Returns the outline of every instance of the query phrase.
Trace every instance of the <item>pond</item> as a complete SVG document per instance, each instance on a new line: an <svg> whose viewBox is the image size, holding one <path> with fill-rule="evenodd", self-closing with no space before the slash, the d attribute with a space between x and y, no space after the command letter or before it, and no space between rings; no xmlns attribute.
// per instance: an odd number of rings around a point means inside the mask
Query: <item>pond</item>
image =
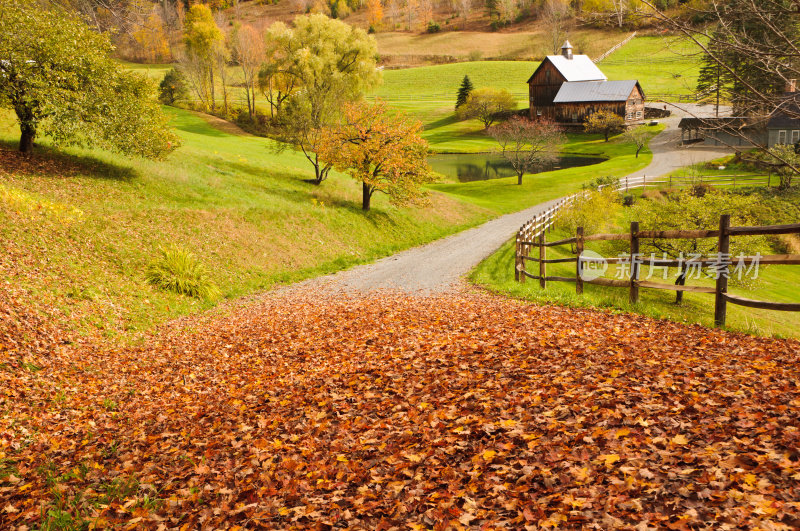
<svg viewBox="0 0 800 531"><path fill-rule="evenodd" d="M436 172L457 180L461 182L466 182L516 176L510 164L498 153L469 153L467 154L436 154L428 156L428 161L432 169ZM608 160L603 157L584 156L571 154L564 154L545 166L542 171L592 165Z"/></svg>

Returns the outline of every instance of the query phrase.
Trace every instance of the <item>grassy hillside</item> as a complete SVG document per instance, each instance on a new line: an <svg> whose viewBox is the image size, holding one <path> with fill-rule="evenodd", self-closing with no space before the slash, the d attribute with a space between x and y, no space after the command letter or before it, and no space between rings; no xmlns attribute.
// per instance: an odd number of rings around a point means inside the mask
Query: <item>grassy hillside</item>
<svg viewBox="0 0 800 531"><path fill-rule="evenodd" d="M553 53L552 44L545 28L538 26L524 28L522 32L514 29L497 32L461 31L448 31L440 33L380 32L375 35L382 61L390 65L414 64L416 62L435 59L437 55L441 61L450 58L462 60L473 57L493 59L529 60ZM576 53L584 53L592 57L597 57L625 38L629 33L612 30L588 29L569 31L567 35L576 49Z"/></svg>
<svg viewBox="0 0 800 531"><path fill-rule="evenodd" d="M275 153L269 140L223 132L191 112L172 110L183 145L163 163L127 159L98 151L72 150L59 154L46 150L27 160L13 151L14 128L6 115L2 121L0 160L0 241L4 242L0 262L0 279L24 291L33 305L77 329L115 333L146 328L158 321L209 305L151 288L144 280L144 270L162 246L175 243L198 254L227 298L286 282L332 271L430 240L486 219L493 212L435 193L428 208L396 209L377 195L373 212L365 214L360 211L360 189L352 179L336 175L319 187L303 180L313 177L304 158L293 152Z"/></svg>
<svg viewBox="0 0 800 531"><path fill-rule="evenodd" d="M690 41L670 36L638 36L598 64L602 71L611 79L638 79L642 85L648 98L659 97L671 101L676 101L676 95L694 94L700 65L699 48Z"/></svg>

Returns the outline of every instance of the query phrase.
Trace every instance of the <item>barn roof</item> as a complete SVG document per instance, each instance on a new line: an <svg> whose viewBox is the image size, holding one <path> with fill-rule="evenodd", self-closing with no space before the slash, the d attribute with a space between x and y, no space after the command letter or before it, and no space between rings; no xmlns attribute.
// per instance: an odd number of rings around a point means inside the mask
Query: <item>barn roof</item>
<svg viewBox="0 0 800 531"><path fill-rule="evenodd" d="M539 66L528 81L529 83L536 73L543 66L546 61L550 61L568 82L577 81L587 81L606 80L607 78L587 55L575 55L570 59L562 55L549 55Z"/></svg>
<svg viewBox="0 0 800 531"><path fill-rule="evenodd" d="M623 81L600 81L566 82L562 84L554 100L554 103L602 102L627 101L633 89L639 85L637 80L625 80Z"/></svg>

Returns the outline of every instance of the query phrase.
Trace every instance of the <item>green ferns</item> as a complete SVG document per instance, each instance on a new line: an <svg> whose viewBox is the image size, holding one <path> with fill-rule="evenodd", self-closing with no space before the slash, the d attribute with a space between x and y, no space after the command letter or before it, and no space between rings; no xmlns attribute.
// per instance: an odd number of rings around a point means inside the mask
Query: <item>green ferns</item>
<svg viewBox="0 0 800 531"><path fill-rule="evenodd" d="M160 257L150 264L146 272L146 280L152 285L161 289L201 299L215 299L220 296L220 290L209 275L206 269L193 253L175 246L171 246L167 248L160 248Z"/></svg>

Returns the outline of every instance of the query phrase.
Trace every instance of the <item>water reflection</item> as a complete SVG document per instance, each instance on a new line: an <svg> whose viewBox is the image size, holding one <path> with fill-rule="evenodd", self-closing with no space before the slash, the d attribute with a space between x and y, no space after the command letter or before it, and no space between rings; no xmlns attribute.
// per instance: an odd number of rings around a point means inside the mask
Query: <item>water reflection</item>
<svg viewBox="0 0 800 531"><path fill-rule="evenodd" d="M439 154L428 156L428 162L434 171L463 182L493 179L516 176L513 167L498 153L471 153L469 154ZM608 159L600 157L581 156L567 154L559 157L552 162L547 164L542 168L541 172L558 169L590 165L599 163Z"/></svg>

